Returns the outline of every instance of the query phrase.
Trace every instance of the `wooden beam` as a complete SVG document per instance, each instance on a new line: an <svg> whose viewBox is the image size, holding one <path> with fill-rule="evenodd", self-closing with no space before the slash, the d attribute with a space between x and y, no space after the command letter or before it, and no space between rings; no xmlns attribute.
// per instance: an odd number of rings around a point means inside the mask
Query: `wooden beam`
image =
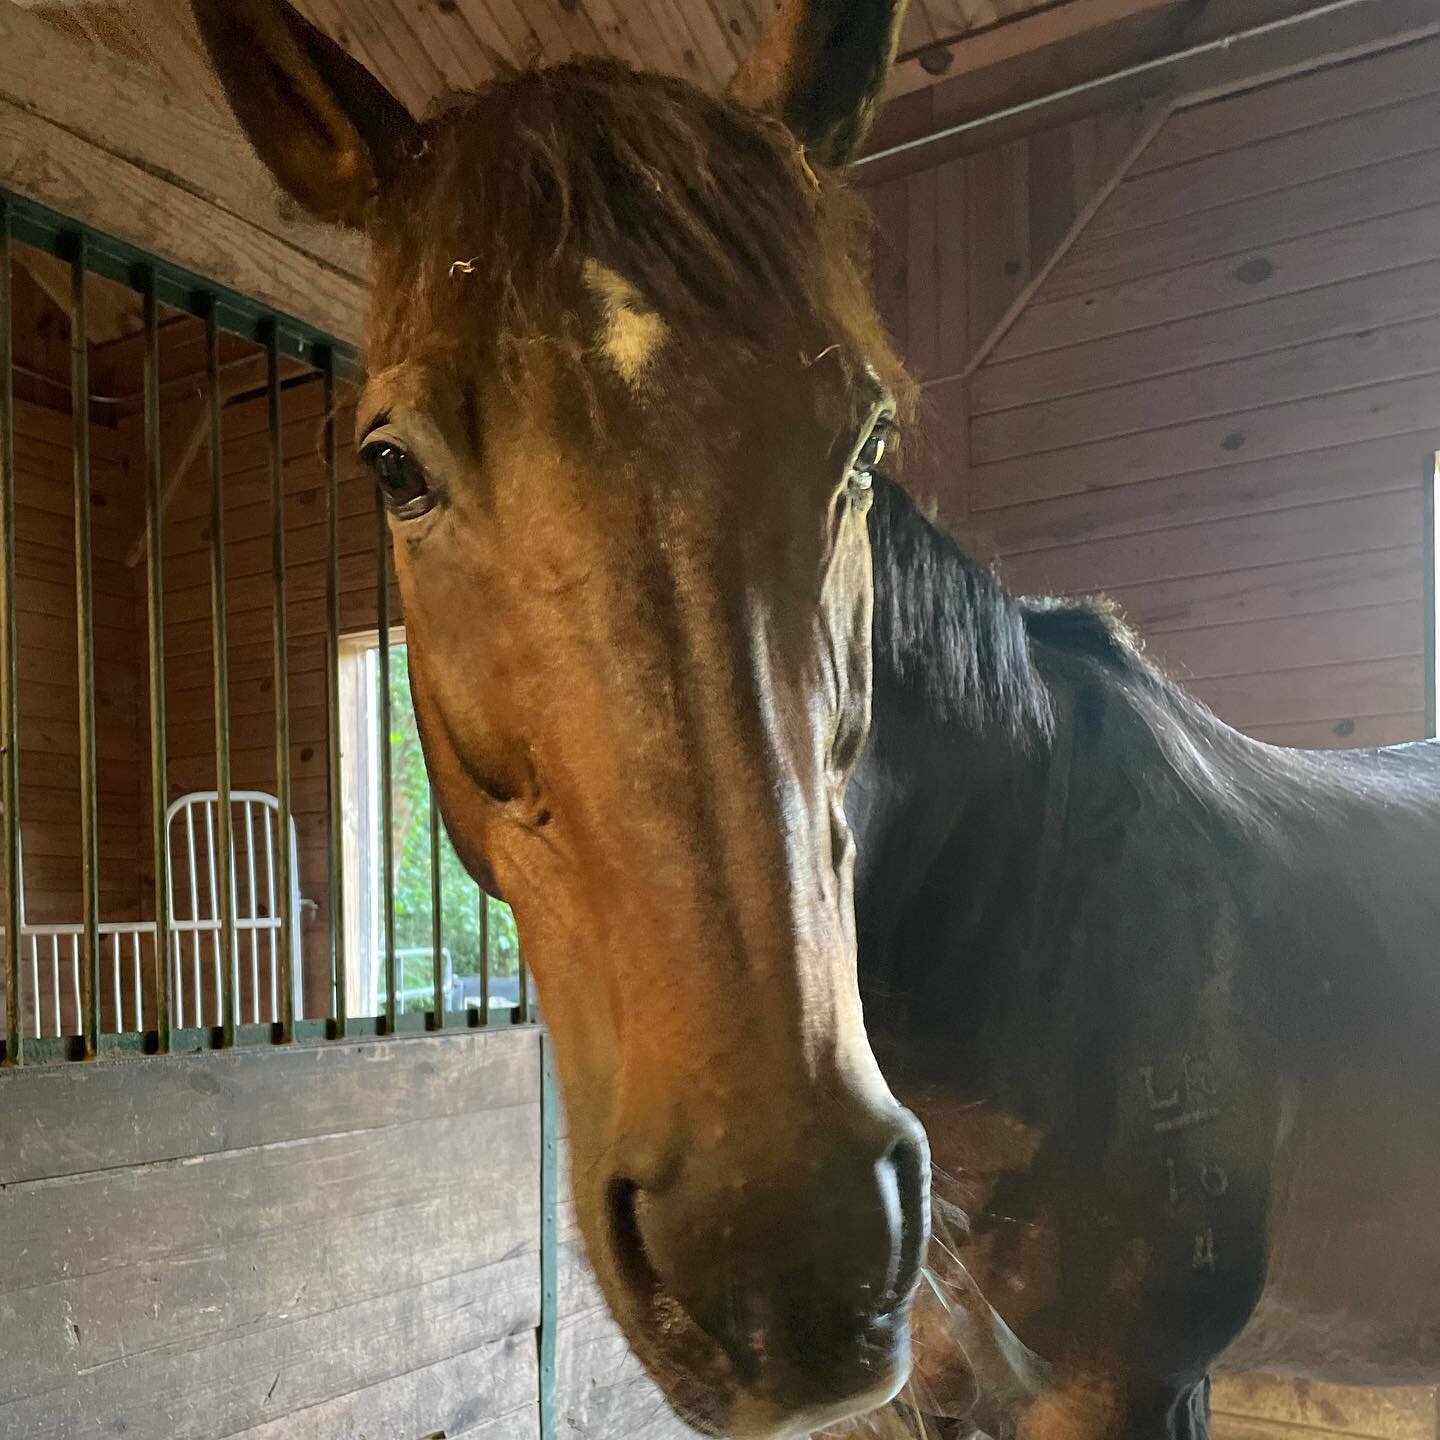
<svg viewBox="0 0 1440 1440"><path fill-rule="evenodd" d="M887 89L887 98L895 98L917 89L953 80L1110 25L1154 11L1177 9L1177 0L1066 0L1060 4L1036 10L970 34L942 38L898 55ZM948 62L938 74L927 70L926 63L939 63L942 52L948 52Z"/></svg>
<svg viewBox="0 0 1440 1440"><path fill-rule="evenodd" d="M145 72L96 46L74 40L18 6L0 4L0 184L301 319L351 343L358 343L363 322L365 255L358 238L288 218L268 175L229 119L217 111L179 102Z"/></svg>
<svg viewBox="0 0 1440 1440"><path fill-rule="evenodd" d="M1195 104L1241 89L1422 38L1440 31L1433 0L1362 0L1317 6L1316 0L1279 0L1265 9L1259 31L1214 29L1223 16L1202 11L1203 33L1181 22L1193 12L1186 8L1155 8L989 66L914 94L895 108L908 126L881 123L868 150L852 168L859 182L868 186L1080 118L1128 106L1162 107Z"/></svg>

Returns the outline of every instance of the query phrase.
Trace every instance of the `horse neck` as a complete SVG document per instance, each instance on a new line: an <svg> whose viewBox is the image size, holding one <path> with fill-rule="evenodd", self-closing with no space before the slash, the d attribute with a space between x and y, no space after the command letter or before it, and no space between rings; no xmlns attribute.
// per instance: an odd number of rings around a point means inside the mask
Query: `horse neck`
<svg viewBox="0 0 1440 1440"><path fill-rule="evenodd" d="M1012 907L1033 874L1032 853L1042 842L1053 754L1051 693L1032 656L1022 612L993 577L915 511L900 491L882 482L872 514L876 607L871 735L846 801L857 844L856 900L862 986L910 990L907 969L923 969L936 941L987 923L986 915L1001 905Z"/></svg>

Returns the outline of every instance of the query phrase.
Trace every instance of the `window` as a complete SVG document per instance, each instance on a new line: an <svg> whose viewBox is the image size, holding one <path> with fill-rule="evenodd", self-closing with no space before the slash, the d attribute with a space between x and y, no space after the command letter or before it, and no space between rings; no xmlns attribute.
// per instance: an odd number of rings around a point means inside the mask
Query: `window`
<svg viewBox="0 0 1440 1440"><path fill-rule="evenodd" d="M380 650L377 632L342 638L340 675L343 850L346 884L347 1003L351 1015L374 1015L385 1010L386 988L380 713ZM434 940L432 897L431 795L411 699L404 631L396 628L390 636L389 675L393 886L395 939L399 980L396 1008L399 1013L432 1009ZM483 893L462 867L441 825L439 839L441 953L450 1011L479 1006L488 964L490 1011L496 1019L519 1004L519 949L513 917L507 906Z"/></svg>

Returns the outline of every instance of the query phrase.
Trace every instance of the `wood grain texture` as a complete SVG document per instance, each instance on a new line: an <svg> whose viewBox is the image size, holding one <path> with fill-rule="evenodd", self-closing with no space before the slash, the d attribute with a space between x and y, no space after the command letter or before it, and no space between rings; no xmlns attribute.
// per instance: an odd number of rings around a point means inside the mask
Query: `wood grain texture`
<svg viewBox="0 0 1440 1440"><path fill-rule="evenodd" d="M539 1319L538 1052L534 1033L514 1032L38 1069L0 1074L0 1223L12 1241L0 1262L0 1309L10 1341L0 1359L0 1414L16 1434L59 1440L94 1428L153 1440L207 1440L217 1434L279 1439L480 1432L481 1423L516 1420L489 1433L523 1435L535 1396L535 1327Z"/></svg>

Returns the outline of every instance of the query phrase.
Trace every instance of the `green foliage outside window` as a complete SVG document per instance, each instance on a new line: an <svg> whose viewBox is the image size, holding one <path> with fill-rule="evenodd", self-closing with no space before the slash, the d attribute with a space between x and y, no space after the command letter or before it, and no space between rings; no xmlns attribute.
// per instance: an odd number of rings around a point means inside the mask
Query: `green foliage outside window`
<svg viewBox="0 0 1440 1440"><path fill-rule="evenodd" d="M432 943L430 821L431 793L413 709L405 647L397 644L390 649L389 695L391 712L392 783L396 948L429 950ZM450 953L455 975L480 974L480 890L463 868L441 824L441 940ZM498 976L516 976L519 966L519 943L510 907L488 896L490 974ZM408 961L401 986L425 985L429 979L428 961Z"/></svg>

